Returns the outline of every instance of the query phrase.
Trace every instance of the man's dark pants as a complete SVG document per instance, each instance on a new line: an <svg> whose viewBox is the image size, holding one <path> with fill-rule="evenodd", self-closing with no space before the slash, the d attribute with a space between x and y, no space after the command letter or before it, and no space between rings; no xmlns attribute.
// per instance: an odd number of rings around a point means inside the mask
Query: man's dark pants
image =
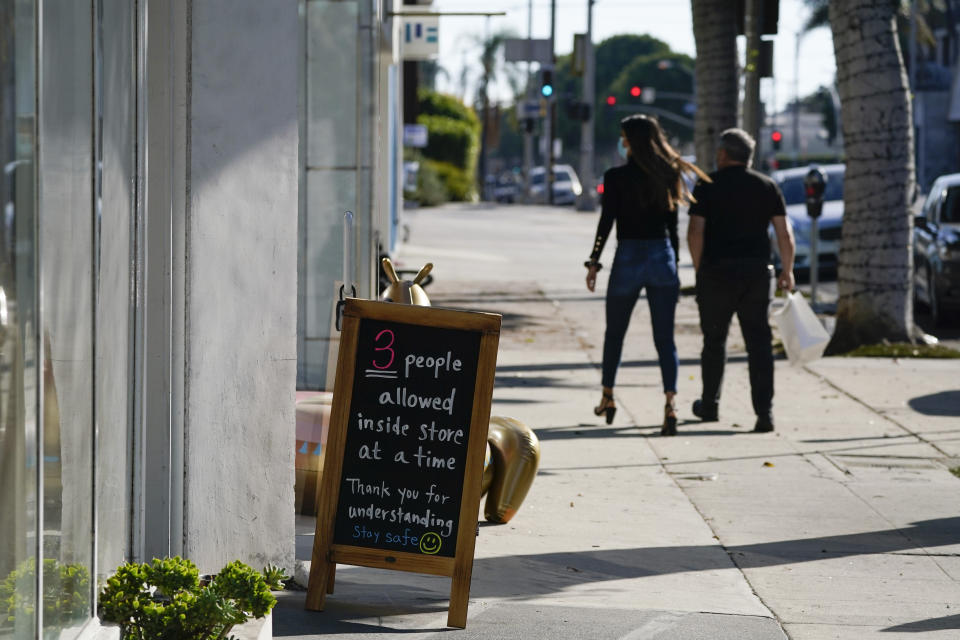
<svg viewBox="0 0 960 640"><path fill-rule="evenodd" d="M768 320L772 267L754 262L726 261L702 265L697 275L697 299L704 342L701 358L703 386L702 400L705 405L715 407L719 403L726 356L726 342L733 313L737 314L748 355L748 364L753 406L758 417L771 413L773 393L773 362L770 327Z"/></svg>

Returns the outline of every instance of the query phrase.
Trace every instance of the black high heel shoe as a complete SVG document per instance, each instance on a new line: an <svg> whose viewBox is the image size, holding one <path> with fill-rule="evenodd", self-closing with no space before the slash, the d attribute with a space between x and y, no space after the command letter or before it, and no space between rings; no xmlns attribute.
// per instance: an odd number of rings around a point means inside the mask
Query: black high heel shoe
<svg viewBox="0 0 960 640"><path fill-rule="evenodd" d="M661 431L661 435L668 436L673 436L677 435L677 420L675 406L671 403L668 402L665 406L665 413L664 422Z"/></svg>
<svg viewBox="0 0 960 640"><path fill-rule="evenodd" d="M612 394L605 393L604 391L601 404L594 408L595 415L600 416L605 414L605 420L608 425L612 424L617 408L614 403Z"/></svg>

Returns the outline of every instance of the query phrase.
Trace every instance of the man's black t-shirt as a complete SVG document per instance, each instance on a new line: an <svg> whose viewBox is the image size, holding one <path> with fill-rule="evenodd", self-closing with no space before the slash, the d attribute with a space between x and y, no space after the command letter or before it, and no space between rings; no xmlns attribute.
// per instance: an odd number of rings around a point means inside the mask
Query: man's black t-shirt
<svg viewBox="0 0 960 640"><path fill-rule="evenodd" d="M699 181L693 192L696 202L689 207L689 216L699 216L705 218L704 246L701 265L729 261L769 263L771 254L768 228L772 217L786 215L784 198L775 182L765 175L741 165L734 165L713 172L710 176L713 182Z"/></svg>

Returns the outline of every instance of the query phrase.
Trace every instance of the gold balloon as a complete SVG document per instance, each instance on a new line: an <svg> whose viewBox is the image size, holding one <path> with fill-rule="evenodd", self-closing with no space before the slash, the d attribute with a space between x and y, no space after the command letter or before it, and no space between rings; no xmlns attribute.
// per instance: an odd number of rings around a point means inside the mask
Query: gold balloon
<svg viewBox="0 0 960 640"><path fill-rule="evenodd" d="M493 464L490 443L487 442L486 447L484 465L481 483L481 496L487 493L494 479L495 469Z"/></svg>
<svg viewBox="0 0 960 640"><path fill-rule="evenodd" d="M488 443L493 459L493 475L484 509L485 519L495 523L506 523L513 517L521 505L535 477L538 468L540 456L540 448L538 439L533 431L523 423L513 418L495 416L490 419L488 434ZM486 486L487 469L484 469L484 486Z"/></svg>
<svg viewBox="0 0 960 640"><path fill-rule="evenodd" d="M420 306L431 306L430 300L420 284L429 274L433 267L433 263L427 263L415 277L412 281L401 281L389 258L385 257L380 261L384 271L391 283L381 296L383 301Z"/></svg>

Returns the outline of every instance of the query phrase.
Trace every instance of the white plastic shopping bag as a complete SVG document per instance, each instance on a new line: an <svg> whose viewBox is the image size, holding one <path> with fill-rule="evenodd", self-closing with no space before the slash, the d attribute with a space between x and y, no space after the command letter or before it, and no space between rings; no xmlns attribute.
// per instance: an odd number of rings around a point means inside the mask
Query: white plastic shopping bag
<svg viewBox="0 0 960 640"><path fill-rule="evenodd" d="M808 363L821 357L831 337L800 292L792 292L787 295L785 304L779 309L773 312L772 317L778 327L785 350L791 364L798 365Z"/></svg>

